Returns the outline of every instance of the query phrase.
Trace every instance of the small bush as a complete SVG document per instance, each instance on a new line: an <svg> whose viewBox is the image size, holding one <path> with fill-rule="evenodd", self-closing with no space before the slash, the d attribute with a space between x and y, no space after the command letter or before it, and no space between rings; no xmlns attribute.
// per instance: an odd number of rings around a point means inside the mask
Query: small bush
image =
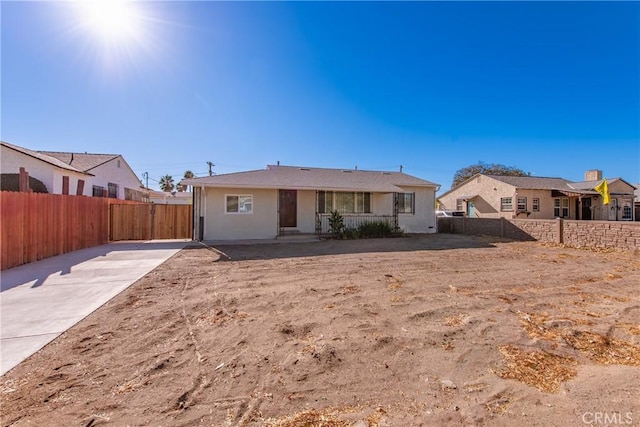
<svg viewBox="0 0 640 427"><path fill-rule="evenodd" d="M343 236L345 229L344 219L340 213L336 210L330 212L331 216L329 218L329 232L332 233L335 238L340 238Z"/></svg>
<svg viewBox="0 0 640 427"><path fill-rule="evenodd" d="M385 221L374 221L362 223L358 228L358 236L361 238L373 238L396 237L403 235L401 231Z"/></svg>

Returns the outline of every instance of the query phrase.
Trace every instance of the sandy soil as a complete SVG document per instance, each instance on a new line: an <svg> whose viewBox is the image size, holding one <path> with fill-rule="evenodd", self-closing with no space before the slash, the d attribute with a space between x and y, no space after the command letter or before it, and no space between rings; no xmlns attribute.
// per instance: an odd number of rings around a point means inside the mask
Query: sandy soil
<svg viewBox="0 0 640 427"><path fill-rule="evenodd" d="M449 235L434 235L399 239L223 246L212 249L197 245L184 250L0 379L2 425L153 425L164 426L227 425L320 426L565 425L640 424L640 256L627 252L597 252L531 243L497 241L492 238Z"/></svg>

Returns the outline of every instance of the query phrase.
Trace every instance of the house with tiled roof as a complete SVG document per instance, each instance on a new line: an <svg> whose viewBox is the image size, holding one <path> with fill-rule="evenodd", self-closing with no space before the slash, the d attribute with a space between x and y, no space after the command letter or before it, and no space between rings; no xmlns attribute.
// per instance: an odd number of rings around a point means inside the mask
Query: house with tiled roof
<svg viewBox="0 0 640 427"><path fill-rule="evenodd" d="M435 194L440 185L401 172L319 168L269 165L266 169L187 179L181 184L193 186L195 237L200 240L266 239L289 234L325 234L329 228L328 219L331 211L337 211L344 217L346 227L355 227L363 222L386 221L409 233L436 233Z"/></svg>
<svg viewBox="0 0 640 427"><path fill-rule="evenodd" d="M1 142L1 166L2 174L18 174L21 167L28 172L29 176L37 179L45 185L49 193L91 196L143 201L147 197L140 181L122 155L43 151L33 150L5 142Z"/></svg>
<svg viewBox="0 0 640 427"><path fill-rule="evenodd" d="M611 220L632 221L634 217L633 208L635 187L621 178L603 178L601 170L590 170L585 173L585 180L580 182L569 181L563 178L524 176L499 176L479 173L470 178L438 197L439 209L463 212L466 217L491 218L516 218L547 219L560 218L580 220ZM610 202L604 205L603 196L595 189L606 179L610 196Z"/></svg>

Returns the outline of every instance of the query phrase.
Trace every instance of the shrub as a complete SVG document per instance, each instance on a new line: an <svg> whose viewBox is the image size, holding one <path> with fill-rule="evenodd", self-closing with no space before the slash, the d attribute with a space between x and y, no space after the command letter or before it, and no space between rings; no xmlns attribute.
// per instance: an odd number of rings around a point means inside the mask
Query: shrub
<svg viewBox="0 0 640 427"><path fill-rule="evenodd" d="M342 215L336 210L330 212L331 216L329 218L329 232L333 234L334 237L338 238L342 237L345 230L344 217L343 219Z"/></svg>
<svg viewBox="0 0 640 427"><path fill-rule="evenodd" d="M358 234L360 238L372 238L397 237L402 235L402 231L394 227L386 221L374 221L362 223L358 228Z"/></svg>

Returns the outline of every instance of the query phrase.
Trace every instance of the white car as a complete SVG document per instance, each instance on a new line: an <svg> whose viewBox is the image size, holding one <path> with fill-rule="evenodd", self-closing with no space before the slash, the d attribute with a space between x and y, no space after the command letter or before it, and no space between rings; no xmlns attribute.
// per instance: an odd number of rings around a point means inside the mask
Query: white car
<svg viewBox="0 0 640 427"><path fill-rule="evenodd" d="M439 210L436 210L436 216L439 217L447 217L464 216L464 212L460 211Z"/></svg>

